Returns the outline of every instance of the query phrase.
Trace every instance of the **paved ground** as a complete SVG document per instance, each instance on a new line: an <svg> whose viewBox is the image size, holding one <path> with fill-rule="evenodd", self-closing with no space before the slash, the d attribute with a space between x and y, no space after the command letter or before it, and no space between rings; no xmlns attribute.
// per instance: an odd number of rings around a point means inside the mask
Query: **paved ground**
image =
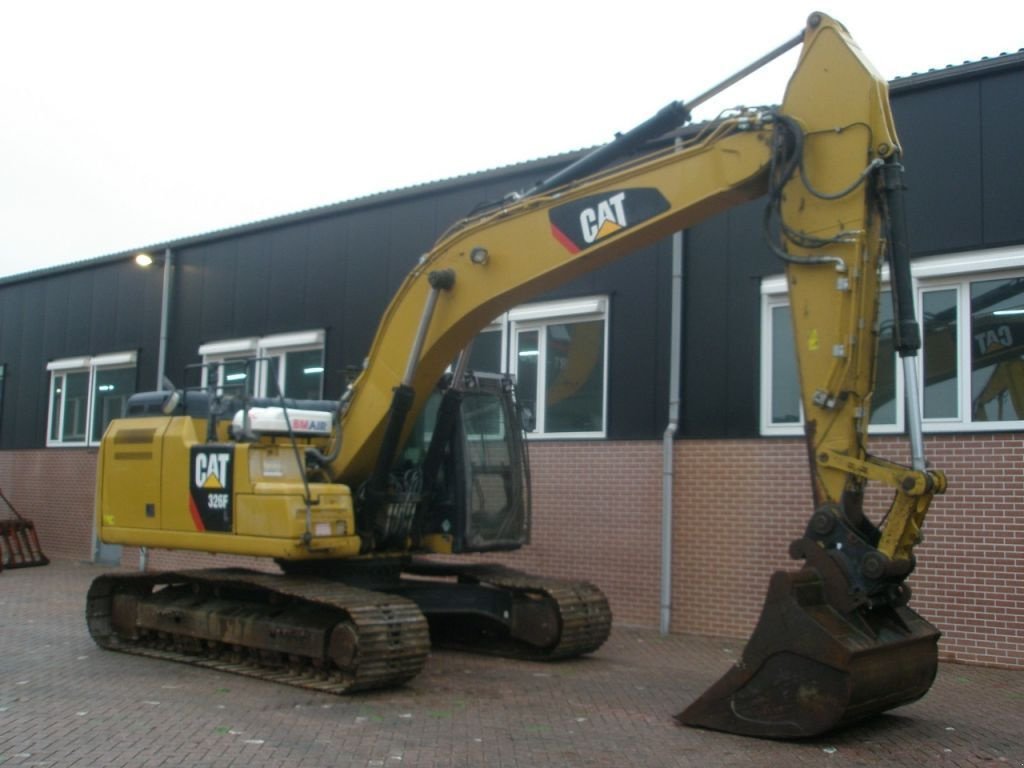
<svg viewBox="0 0 1024 768"><path fill-rule="evenodd" d="M1024 673L944 664L932 691L921 701L826 738L797 743L767 742L677 727L670 718L730 666L739 643L690 637L660 638L656 631L616 628L610 640L594 657L549 665L435 652L422 675L402 689L338 698L172 663L102 652L93 645L84 626L84 595L99 566L59 561L48 566L0 573L0 763L4 766L231 766L291 768L301 766L362 766L388 768L423 766L760 766L1024 766Z"/></svg>

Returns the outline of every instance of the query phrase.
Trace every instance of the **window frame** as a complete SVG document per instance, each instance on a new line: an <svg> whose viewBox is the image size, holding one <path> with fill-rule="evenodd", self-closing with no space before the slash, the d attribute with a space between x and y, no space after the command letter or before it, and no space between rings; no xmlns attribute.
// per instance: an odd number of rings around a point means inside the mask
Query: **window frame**
<svg viewBox="0 0 1024 768"><path fill-rule="evenodd" d="M979 433L1024 431L1024 419L995 421L974 420L972 382L972 338L971 284L989 280L1024 278L1024 247L1014 246L912 260L911 267L917 317L924 343L924 296L928 293L952 289L956 291L957 417L922 418L922 428L925 433ZM784 276L774 275L761 280L762 314L759 429L762 436L790 436L803 434L803 418L796 424L771 424L772 325L771 308L789 304ZM905 432L905 394L902 365L897 358L896 368L896 423L869 426L869 434L894 434ZM918 354L916 364L921 399L924 404L924 354ZM883 291L888 289L888 268L882 267Z"/></svg>
<svg viewBox="0 0 1024 768"><path fill-rule="evenodd" d="M2 430L3 422L3 409L5 390L5 384L7 376L6 374L7 364L5 363L0 363L0 430Z"/></svg>
<svg viewBox="0 0 1024 768"><path fill-rule="evenodd" d="M278 334L260 339L257 353L261 361L259 365L260 371L258 379L264 397L276 397L278 391L284 391L287 378L287 358L289 354L315 351L319 352L320 372L319 392L316 397L303 399L321 399L323 395L325 350L325 332L321 330L294 333ZM276 368L278 388L271 388L271 371ZM277 361L276 366L270 364L271 359Z"/></svg>
<svg viewBox="0 0 1024 768"><path fill-rule="evenodd" d="M528 438L540 440L575 439L603 439L607 437L608 412L608 383L610 316L608 296L589 296L579 298L522 305L511 310L496 321L501 325L504 371L518 379L518 350L520 333L534 331L538 332L537 401L543 403L546 392L547 328L556 325L599 321L603 322L601 361L602 365L600 430L553 432L546 429L547 408L535 414L535 429L526 433Z"/></svg>
<svg viewBox="0 0 1024 768"><path fill-rule="evenodd" d="M224 364L237 361L255 358L259 360L252 373L253 381L249 395L255 397L277 397L277 390L270 386L270 368L277 367L279 387L284 388L288 353L320 351L321 368L325 360L326 350L326 332L322 329L276 334L261 337L246 337L214 341L200 345L199 353L202 358L201 387L210 387L209 372L216 366L217 375L216 388L221 392L225 385ZM311 399L319 399L323 397L324 375L322 370L320 382L320 397ZM276 366L270 366L272 358L278 361Z"/></svg>
<svg viewBox="0 0 1024 768"><path fill-rule="evenodd" d="M100 444L103 434L94 435L93 421L96 404L96 381L98 373L119 370L135 370L135 381L129 396L137 391L138 379L137 350L94 356L84 356L52 360L47 365L49 383L46 438L46 447L94 447ZM61 389L66 390L68 377L74 374L86 374L86 389L83 439L68 440L64 438L66 411L66 403L62 398L55 437L54 433L55 397L57 393L55 383L58 378L62 379Z"/></svg>

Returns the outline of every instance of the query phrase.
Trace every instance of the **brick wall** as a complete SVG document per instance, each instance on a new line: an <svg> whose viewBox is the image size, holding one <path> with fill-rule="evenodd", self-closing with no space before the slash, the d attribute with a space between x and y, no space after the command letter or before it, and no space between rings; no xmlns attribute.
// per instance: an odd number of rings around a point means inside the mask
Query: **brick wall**
<svg viewBox="0 0 1024 768"><path fill-rule="evenodd" d="M757 620L771 571L797 567L787 556L789 542L801 534L811 510L809 480L803 441L792 439L675 442L672 632L732 637L747 637ZM946 471L952 490L934 501L925 528L925 540L917 549L918 567L910 582L914 591L912 607L944 632L939 650L946 659L1024 669L1024 435L932 436L925 442L930 462ZM582 442L532 443L534 509L533 544L501 558L515 566L545 575L591 579L607 593L618 623L657 627L660 601L661 442ZM94 451L79 450L0 452L0 487L36 524L46 554L85 560L91 557ZM245 566L277 570L273 563L252 558L150 550L150 568ZM877 455L906 462L903 439L882 438L871 443ZM867 498L874 520L885 510L889 498L878 489ZM136 567L138 551L125 547L122 564Z"/></svg>
<svg viewBox="0 0 1024 768"><path fill-rule="evenodd" d="M96 453L93 449L52 450L12 451L0 452L0 488L22 515L34 523L44 554L51 558L57 557L78 560L92 559L93 523ZM0 501L0 520L13 516Z"/></svg>
<svg viewBox="0 0 1024 768"><path fill-rule="evenodd" d="M679 441L675 446L672 631L745 638L755 626L772 571L797 567L788 557L789 542L801 534L811 511L810 484L803 440ZM1024 669L1024 435L931 436L925 443L929 461L947 473L951 491L934 499L925 527L925 541L915 550L919 566L910 580L914 608L943 632L940 651L946 659ZM531 445L536 494L535 544L517 559L541 572L562 576L574 567L577 575L592 579L608 593L618 622L658 625L660 528L660 445L645 443L578 443ZM881 457L907 462L904 438L873 439L872 450ZM879 520L891 496L878 489L867 498L872 519ZM592 557L580 542L598 540ZM585 531L588 520L598 528Z"/></svg>

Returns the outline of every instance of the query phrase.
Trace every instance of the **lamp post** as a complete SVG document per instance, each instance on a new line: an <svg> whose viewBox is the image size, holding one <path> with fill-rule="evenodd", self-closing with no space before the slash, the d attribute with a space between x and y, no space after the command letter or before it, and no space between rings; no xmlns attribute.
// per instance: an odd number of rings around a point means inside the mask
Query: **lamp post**
<svg viewBox="0 0 1024 768"><path fill-rule="evenodd" d="M162 283L159 343L157 365L156 388L161 391L166 388L166 363L169 317L172 279L174 267L173 252L170 248L166 248L162 260ZM156 260L147 253L140 253L135 258L136 263L143 267L151 266Z"/></svg>
<svg viewBox="0 0 1024 768"><path fill-rule="evenodd" d="M170 248L165 248L162 260L162 290L161 294L159 343L157 361L156 388L160 391L167 389L166 364L169 318L172 280L174 267L173 252ZM155 260L150 254L140 253L135 258L135 263L144 268L151 266ZM139 571L146 571L148 563L148 547L140 547L139 554Z"/></svg>

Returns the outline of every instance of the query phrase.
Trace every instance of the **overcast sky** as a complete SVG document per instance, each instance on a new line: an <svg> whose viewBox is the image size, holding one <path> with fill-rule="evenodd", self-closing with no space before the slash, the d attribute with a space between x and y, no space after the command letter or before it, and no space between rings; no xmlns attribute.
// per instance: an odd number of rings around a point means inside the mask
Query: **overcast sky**
<svg viewBox="0 0 1024 768"><path fill-rule="evenodd" d="M799 32L811 10L823 10L843 22L879 71L889 79L1024 48L1024 3L983 1L954 4L834 0L830 3L666 0L578 0L287 2L186 1L66 2L6 0L0 9L0 276L82 260L380 192L599 144L648 117L671 100L692 98ZM735 104L777 103L796 59L792 53L767 71L696 112L699 120Z"/></svg>

